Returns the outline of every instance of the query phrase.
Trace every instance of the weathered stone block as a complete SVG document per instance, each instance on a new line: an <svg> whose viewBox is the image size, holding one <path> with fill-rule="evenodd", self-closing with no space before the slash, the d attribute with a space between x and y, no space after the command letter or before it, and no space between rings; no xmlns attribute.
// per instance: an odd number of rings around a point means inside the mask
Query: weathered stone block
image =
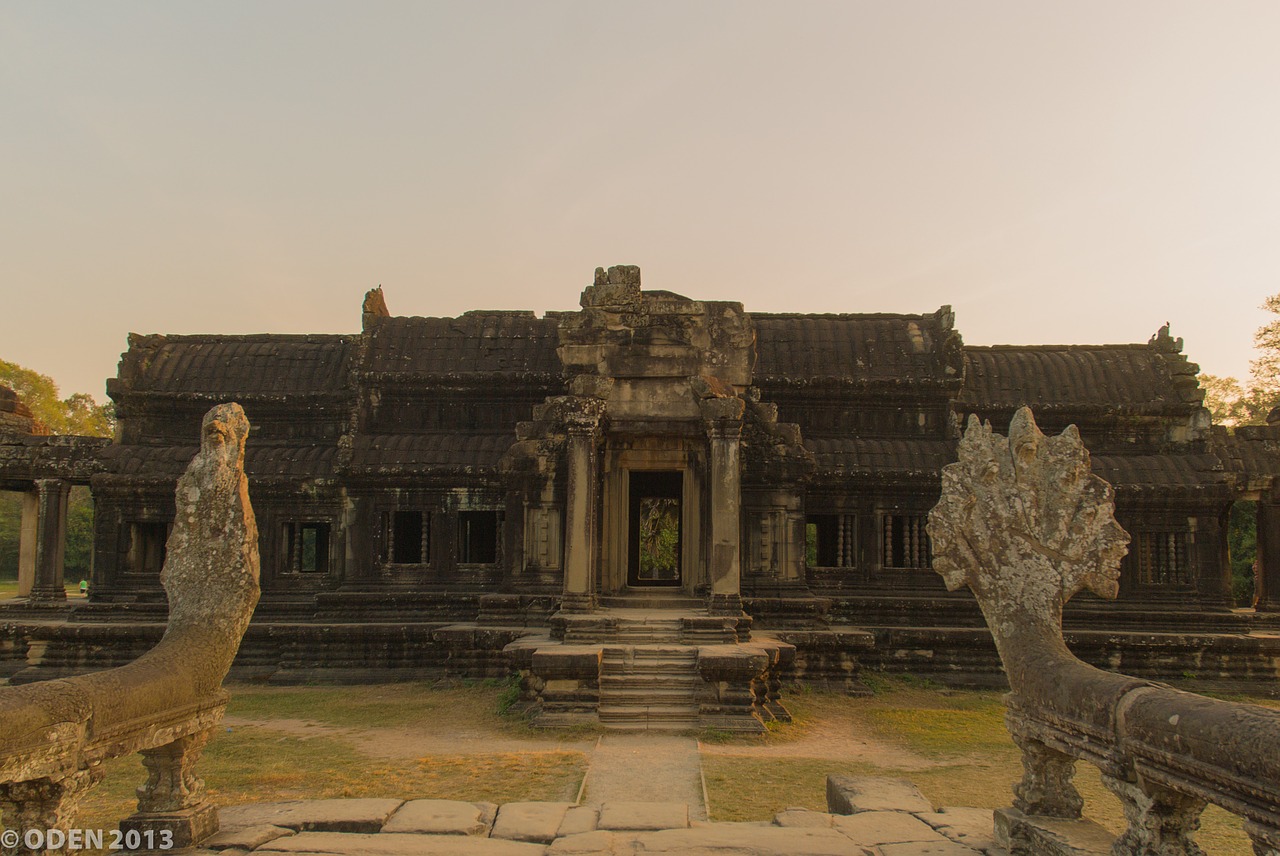
<svg viewBox="0 0 1280 856"><path fill-rule="evenodd" d="M542 856L546 849L541 845L470 836L429 836L410 834L359 834L324 832L306 832L292 837L277 839L258 849L255 853L296 853L325 854L329 856Z"/></svg>
<svg viewBox="0 0 1280 856"><path fill-rule="evenodd" d="M575 806L567 810L557 834L560 838L596 831L599 814L599 809L592 806Z"/></svg>
<svg viewBox="0 0 1280 856"><path fill-rule="evenodd" d="M810 810L793 808L776 814L773 823L778 826L792 828L831 828L833 824L833 815Z"/></svg>
<svg viewBox="0 0 1280 856"><path fill-rule="evenodd" d="M993 814L995 840L998 846L1007 850L1011 856L1111 856L1115 836L1094 822L1087 819L1061 819L1026 815L1015 809L997 809Z"/></svg>
<svg viewBox="0 0 1280 856"><path fill-rule="evenodd" d="M226 851L234 849L252 851L275 839L295 834L294 830L270 824L261 824L245 827L227 828L205 842L204 846L213 850Z"/></svg>
<svg viewBox="0 0 1280 856"><path fill-rule="evenodd" d="M380 831L392 813L405 802L397 799L329 799L255 804L225 807L220 810L220 820L224 829L232 830L267 824L300 831L345 832L375 833Z"/></svg>
<svg viewBox="0 0 1280 856"><path fill-rule="evenodd" d="M918 813L916 816L949 839L976 849L988 849L995 846L993 812L988 809L965 807L943 807L936 812Z"/></svg>
<svg viewBox="0 0 1280 856"><path fill-rule="evenodd" d="M382 828L382 833L402 833L468 835L487 835L496 816L497 806L492 803L473 803L460 801L423 799L407 802L389 818Z"/></svg>
<svg viewBox="0 0 1280 856"><path fill-rule="evenodd" d="M499 810L491 834L492 838L548 844L555 839L568 809L573 805L569 803L545 802L516 802L502 805Z"/></svg>
<svg viewBox="0 0 1280 856"><path fill-rule="evenodd" d="M689 826L688 805L684 803L664 802L605 802L600 809L598 827L603 830L655 830L681 828Z"/></svg>
<svg viewBox="0 0 1280 856"><path fill-rule="evenodd" d="M876 777L853 777L832 775L827 777L827 795L828 809L832 814L847 815L870 811L933 812L933 807L913 783L907 780Z"/></svg>
<svg viewBox="0 0 1280 856"><path fill-rule="evenodd" d="M938 843L947 840L928 825L910 814L897 811L864 811L855 814L833 818L833 827L859 844L871 846L904 842L925 842Z"/></svg>

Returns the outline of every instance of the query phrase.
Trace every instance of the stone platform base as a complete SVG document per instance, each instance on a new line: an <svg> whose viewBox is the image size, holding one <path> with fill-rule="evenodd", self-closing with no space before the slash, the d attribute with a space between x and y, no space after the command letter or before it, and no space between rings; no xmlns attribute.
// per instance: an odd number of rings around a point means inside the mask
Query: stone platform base
<svg viewBox="0 0 1280 856"><path fill-rule="evenodd" d="M1008 851L1011 856L1111 856L1115 836L1093 821L1086 819L1064 819L1028 816L1015 809L1007 808L994 811L994 833L998 845Z"/></svg>
<svg viewBox="0 0 1280 856"><path fill-rule="evenodd" d="M500 805L443 800L350 799L289 802L226 807L220 811L221 831L200 849L175 852L239 856L250 854L321 853L342 856L361 854L397 854L503 856L558 856L562 854L611 854L615 856L656 853L731 856L1005 856L992 842L990 810L951 808L927 812L886 809L843 815L796 809L780 812L771 822L725 823L691 821L685 803L606 802L597 806L547 802L525 802Z"/></svg>

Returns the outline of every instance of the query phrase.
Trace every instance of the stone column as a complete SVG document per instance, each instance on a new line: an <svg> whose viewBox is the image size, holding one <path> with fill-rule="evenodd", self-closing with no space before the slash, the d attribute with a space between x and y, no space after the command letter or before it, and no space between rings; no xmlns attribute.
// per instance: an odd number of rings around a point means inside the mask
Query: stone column
<svg viewBox="0 0 1280 856"><path fill-rule="evenodd" d="M1227 528L1229 510L1217 516L1203 515L1197 517L1193 530L1194 545L1188 545L1197 577L1195 581L1202 608L1228 610L1234 606L1231 583L1232 573L1227 546Z"/></svg>
<svg viewBox="0 0 1280 856"><path fill-rule="evenodd" d="M29 597L34 586L36 574L36 545L38 538L38 519L39 501L37 492L33 490L23 494L21 524L19 540L19 552L18 597Z"/></svg>
<svg viewBox="0 0 1280 856"><path fill-rule="evenodd" d="M740 419L717 419L709 425L710 451L710 533L709 576L711 587L709 613L717 615L739 615L742 611L741 591L740 548L741 535L740 506L741 501L740 450L741 423Z"/></svg>
<svg viewBox="0 0 1280 856"><path fill-rule="evenodd" d="M1280 506L1271 497L1263 496L1257 501L1257 529L1256 594L1255 606L1258 611L1280 611Z"/></svg>
<svg viewBox="0 0 1280 856"><path fill-rule="evenodd" d="M177 848L190 847L216 833L218 829L217 807L207 798L203 780L196 775L194 769L208 740L213 733L211 729L183 737L163 746L141 750L144 766L148 772L148 779L138 790L138 811L119 823L120 832L136 831L143 835L143 841L152 840Z"/></svg>
<svg viewBox="0 0 1280 856"><path fill-rule="evenodd" d="M64 574L64 562L69 489L69 483L56 479L40 479L36 481L38 508L37 512L35 554L35 577L30 596L31 601L55 602L65 601Z"/></svg>
<svg viewBox="0 0 1280 856"><path fill-rule="evenodd" d="M596 604L598 537L598 518L599 478L597 459L598 428L594 421L581 421L568 427L568 476L565 529L564 586L561 609L571 612L591 612Z"/></svg>

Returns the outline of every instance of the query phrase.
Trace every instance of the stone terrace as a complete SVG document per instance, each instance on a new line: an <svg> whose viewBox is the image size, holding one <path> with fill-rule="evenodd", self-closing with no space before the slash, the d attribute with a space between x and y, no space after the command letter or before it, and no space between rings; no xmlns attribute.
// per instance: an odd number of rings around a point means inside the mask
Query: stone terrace
<svg viewBox="0 0 1280 856"><path fill-rule="evenodd" d="M387 854L506 856L553 856L557 854L627 854L656 853L761 856L1004 856L992 840L992 811L972 808L933 808L908 781L834 777L828 781L829 814L796 808L778 813L772 822L724 823L692 821L687 804L656 802L605 802L599 805L525 801L501 805L443 800L354 799L287 802L226 807L221 810L221 831L197 853L237 856L250 852L265 854Z"/></svg>

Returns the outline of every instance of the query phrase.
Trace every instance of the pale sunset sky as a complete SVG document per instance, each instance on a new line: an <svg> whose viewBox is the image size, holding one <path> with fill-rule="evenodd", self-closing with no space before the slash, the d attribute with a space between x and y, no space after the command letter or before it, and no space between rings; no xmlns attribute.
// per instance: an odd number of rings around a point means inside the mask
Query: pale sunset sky
<svg viewBox="0 0 1280 856"><path fill-rule="evenodd" d="M1245 376L1264 297L1280 291L1280 2L746 2L221 2L3 3L0 22L0 357L54 376L64 394L89 391L101 400L129 332L358 332L363 292L381 283L393 314L450 316L471 309L572 309L596 266L640 264L646 288L741 302L752 311L925 312L950 303L969 344L1143 342L1166 320L1206 372Z"/></svg>

